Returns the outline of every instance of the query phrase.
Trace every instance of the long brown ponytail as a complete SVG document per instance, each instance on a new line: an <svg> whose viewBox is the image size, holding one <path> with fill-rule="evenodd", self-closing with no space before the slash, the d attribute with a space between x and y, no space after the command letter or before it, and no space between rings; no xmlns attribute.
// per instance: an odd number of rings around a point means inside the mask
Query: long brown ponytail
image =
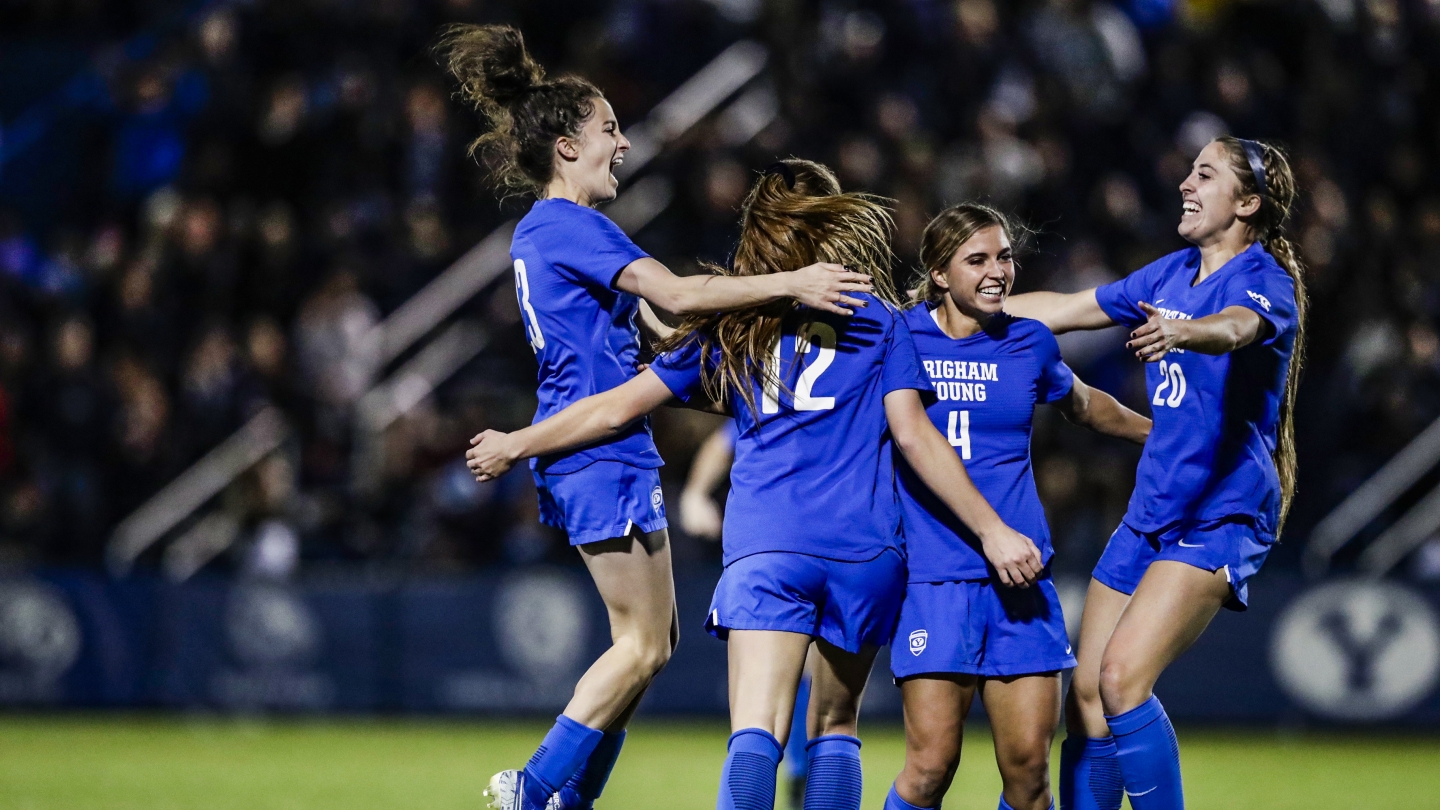
<svg viewBox="0 0 1440 810"><path fill-rule="evenodd" d="M521 33L511 26L458 24L447 27L434 50L445 68L459 83L458 96L485 117L489 129L469 145L470 154L484 159L497 185L505 191L541 194L553 175L555 140L561 137L576 137L595 110L595 100L604 96L591 82L571 75L547 80L545 70L528 54Z"/></svg>
<svg viewBox="0 0 1440 810"><path fill-rule="evenodd" d="M1295 178L1285 154L1276 145L1261 143L1266 189L1260 208L1248 222L1257 239L1294 281L1296 309L1296 331L1279 418L1278 441L1274 457L1282 489L1280 525L1276 527L1277 536L1283 526L1295 493L1298 468L1293 424L1296 397L1305 357L1305 329L1308 305L1304 267L1293 244L1286 235L1284 228L1297 194ZM1241 183L1241 196L1259 195L1258 183L1240 140L1229 135L1216 138L1226 149L1231 167Z"/></svg>
<svg viewBox="0 0 1440 810"><path fill-rule="evenodd" d="M872 276L875 296L898 307L900 301L889 274L893 259L890 242L893 220L882 198L860 193L842 193L838 181L828 167L792 157L772 167L753 186L742 206L740 239L731 267L707 266L718 275L751 276L794 270L818 262L835 263ZM756 412L752 383L780 385L781 371L766 362L779 338L783 317L798 305L786 299L750 309L687 318L678 330L656 346L659 351L670 350L690 339L700 339L704 353L719 348L719 364L705 375L705 390L710 397L720 402L736 393Z"/></svg>

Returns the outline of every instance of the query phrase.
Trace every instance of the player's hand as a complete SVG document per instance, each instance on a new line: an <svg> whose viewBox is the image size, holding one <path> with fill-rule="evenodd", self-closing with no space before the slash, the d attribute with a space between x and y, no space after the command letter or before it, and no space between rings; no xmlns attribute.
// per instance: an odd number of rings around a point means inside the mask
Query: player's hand
<svg viewBox="0 0 1440 810"><path fill-rule="evenodd" d="M1144 362L1156 362L1172 349L1178 348L1182 339L1186 321L1177 319L1166 319L1158 309L1146 302L1139 302L1139 306L1148 316L1147 322L1131 332L1126 347L1134 351L1137 358Z"/></svg>
<svg viewBox="0 0 1440 810"><path fill-rule="evenodd" d="M788 293L790 297L811 308L849 316L854 311L846 307L865 307L866 302L847 294L857 292L872 293L873 287L870 276L846 270L842 265L829 263L815 263L787 275L790 285Z"/></svg>
<svg viewBox="0 0 1440 810"><path fill-rule="evenodd" d="M502 476L512 468L517 458L509 446L509 435L498 431L487 430L471 439L471 448L466 452L467 466L476 477L477 482L486 482Z"/></svg>
<svg viewBox="0 0 1440 810"><path fill-rule="evenodd" d="M1030 538L1005 525L982 538L982 550L986 558L995 569L1002 583L1008 586L1026 588L1038 578L1044 568L1039 550Z"/></svg>
<svg viewBox="0 0 1440 810"><path fill-rule="evenodd" d="M723 520L718 504L706 492L687 489L682 491L680 501L680 525L687 534L709 540L714 540L720 538Z"/></svg>

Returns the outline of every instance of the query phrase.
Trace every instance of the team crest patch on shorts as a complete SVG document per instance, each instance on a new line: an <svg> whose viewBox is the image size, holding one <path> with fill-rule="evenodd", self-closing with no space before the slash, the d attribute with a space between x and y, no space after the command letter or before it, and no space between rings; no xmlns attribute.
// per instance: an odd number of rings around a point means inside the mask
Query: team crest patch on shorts
<svg viewBox="0 0 1440 810"><path fill-rule="evenodd" d="M917 656L924 652L928 641L928 632L923 629L919 629L912 632L909 636L909 648L912 655Z"/></svg>
<svg viewBox="0 0 1440 810"><path fill-rule="evenodd" d="M663 505L663 496L661 486L657 486L652 490L651 499L652 508L658 515Z"/></svg>

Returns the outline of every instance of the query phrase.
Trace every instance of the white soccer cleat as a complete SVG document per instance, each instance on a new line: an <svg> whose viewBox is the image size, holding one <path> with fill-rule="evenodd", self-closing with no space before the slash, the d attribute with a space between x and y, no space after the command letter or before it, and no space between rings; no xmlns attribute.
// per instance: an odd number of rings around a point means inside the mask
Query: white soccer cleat
<svg viewBox="0 0 1440 810"><path fill-rule="evenodd" d="M488 800L487 807L491 810L522 810L523 796L523 771L515 770L506 770L493 775L483 794ZM546 805L546 810L563 810L559 793L551 795Z"/></svg>
<svg viewBox="0 0 1440 810"><path fill-rule="evenodd" d="M523 792L522 788L523 778L523 772L516 770L504 770L492 776L487 787L483 793L487 800L487 807L491 810L521 810Z"/></svg>

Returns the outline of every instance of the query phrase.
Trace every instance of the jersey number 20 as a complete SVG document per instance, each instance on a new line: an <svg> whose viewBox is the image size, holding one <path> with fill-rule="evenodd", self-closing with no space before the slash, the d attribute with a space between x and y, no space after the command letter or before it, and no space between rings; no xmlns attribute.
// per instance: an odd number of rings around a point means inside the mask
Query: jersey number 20
<svg viewBox="0 0 1440 810"><path fill-rule="evenodd" d="M517 296L527 331L527 336L533 351L538 354L545 346L545 340L535 312L530 302L530 293L525 262L521 259L516 259L514 263Z"/></svg>
<svg viewBox="0 0 1440 810"><path fill-rule="evenodd" d="M1162 379L1157 386L1152 402L1153 407L1168 406L1173 408L1178 406L1187 392L1187 385L1182 368L1178 362L1168 362L1161 360L1158 369Z"/></svg>
<svg viewBox="0 0 1440 810"><path fill-rule="evenodd" d="M818 357L800 373L794 389L794 411L832 410L835 406L835 398L831 396L815 396L813 392L816 382L834 361L837 335L832 327L822 322L809 321L802 324L795 335L795 351L797 359L810 353L812 347L818 348ZM779 412L778 375L766 381L761 406L762 413L771 414ZM779 368L782 335L771 350L770 364L772 369Z"/></svg>

